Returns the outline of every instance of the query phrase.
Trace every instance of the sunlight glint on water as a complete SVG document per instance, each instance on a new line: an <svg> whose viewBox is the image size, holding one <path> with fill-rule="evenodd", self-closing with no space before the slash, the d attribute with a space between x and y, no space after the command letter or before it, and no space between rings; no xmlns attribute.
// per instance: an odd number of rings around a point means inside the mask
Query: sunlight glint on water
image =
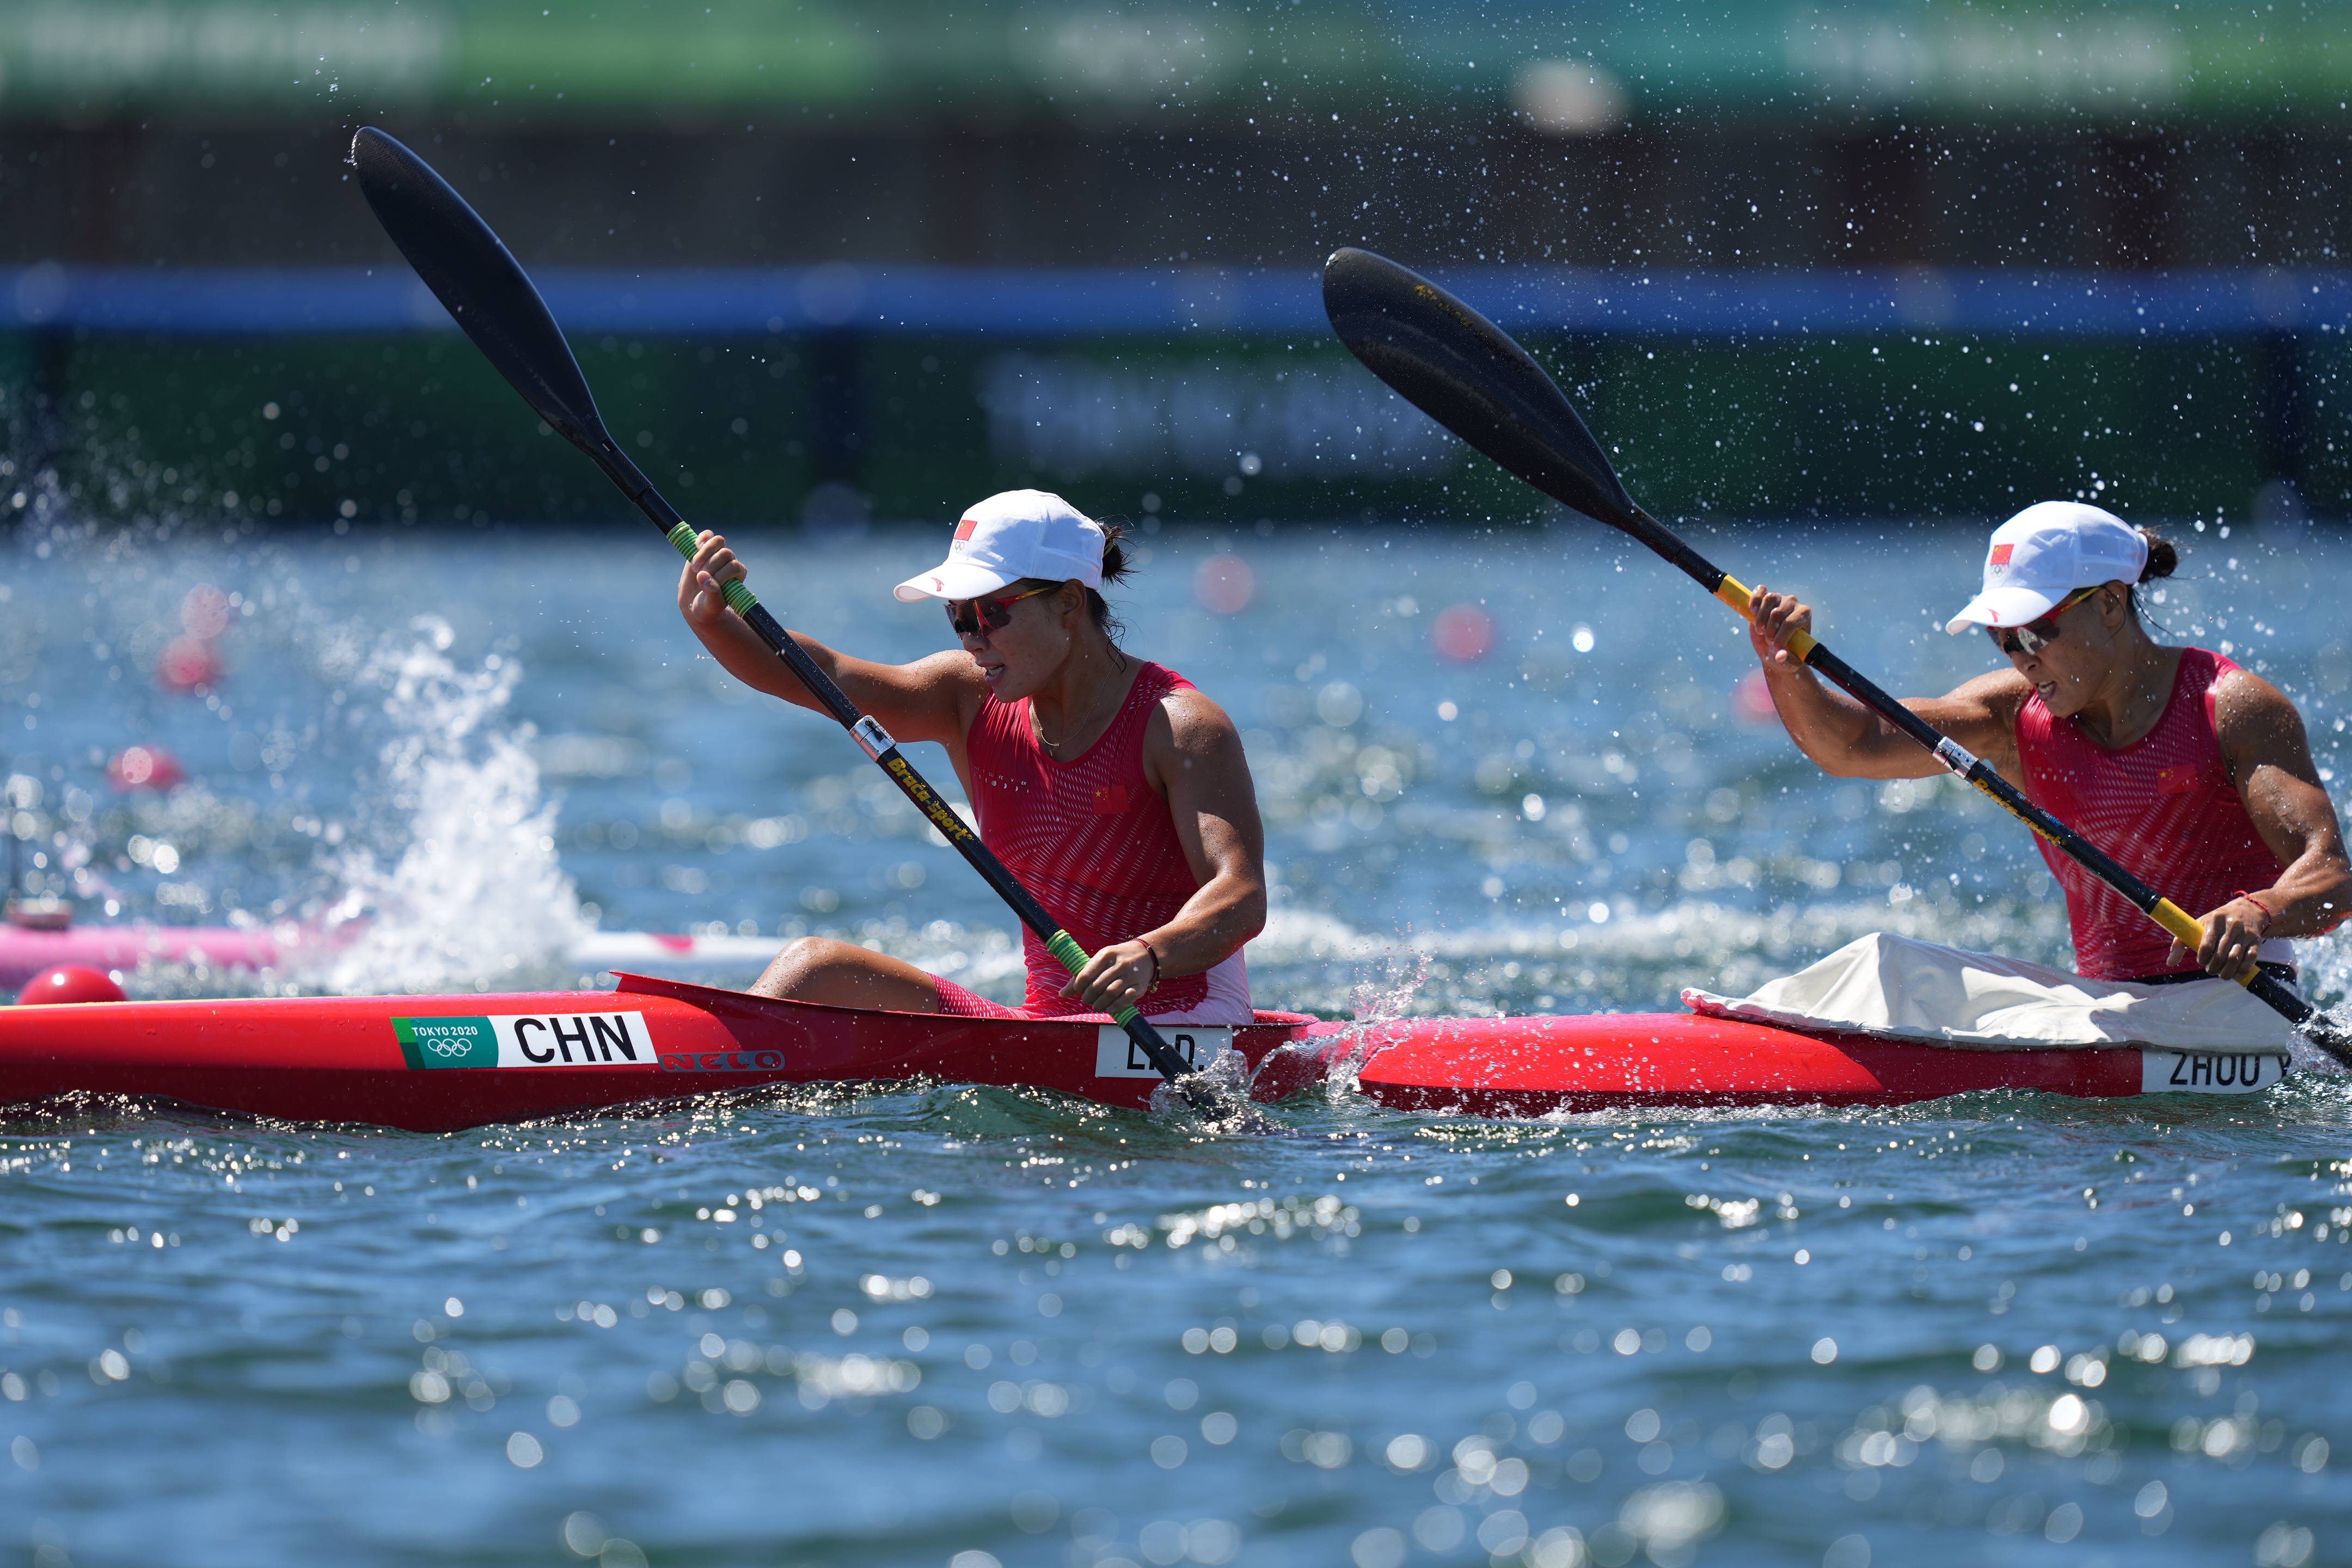
<svg viewBox="0 0 2352 1568"><path fill-rule="evenodd" d="M1990 1095L1883 1113L1729 1112L1504 1125L1396 1115L1331 1089L1280 1110L1306 1137L1198 1140L1178 1125L1041 1096L949 1085L789 1090L621 1117L440 1137L249 1125L162 1107L93 1105L0 1130L10 1235L0 1273L0 1531L44 1562L286 1558L681 1563L1436 1564L2310 1563L2350 1524L2334 1370L2352 1307L2343 1080L2316 1075L2257 1100L2092 1103ZM41 779L41 819L127 914L211 922L373 911L368 944L272 985L504 984L579 929L834 931L914 957L1001 996L1019 991L1011 924L837 733L746 700L690 656L658 543L637 534L377 536L343 540L19 537L8 566L7 771ZM2063 920L2021 829L1954 787L1826 783L1729 701L1748 656L1729 617L1593 529L1496 534L1379 530L1158 536L1127 616L1139 647L1199 679L1243 724L1261 778L1280 894L1251 965L1262 1000L1349 1016L1665 1008L1685 984L1738 991L1875 928L2063 962ZM1705 542L1729 566L1822 597L1831 643L1895 689L1939 689L1989 666L1985 647L1933 629L1975 569L1969 534L1749 530ZM2323 765L2337 768L2347 665L2323 594L2352 552L2320 534L2191 551L2166 618L2260 660L2305 704ZM887 600L928 531L821 550L785 533L743 539L755 580L790 625L893 658L938 647L940 626ZM147 672L189 588L240 595L218 706L157 694ZM173 750L194 782L170 799L111 795L96 764L134 739ZM1217 547L1250 560L1260 596L1230 618L1192 602L1193 565ZM1484 599L1497 650L1460 666L1432 651L1434 616ZM2311 954L2321 994L2341 994L2349 949L2336 938Z"/></svg>

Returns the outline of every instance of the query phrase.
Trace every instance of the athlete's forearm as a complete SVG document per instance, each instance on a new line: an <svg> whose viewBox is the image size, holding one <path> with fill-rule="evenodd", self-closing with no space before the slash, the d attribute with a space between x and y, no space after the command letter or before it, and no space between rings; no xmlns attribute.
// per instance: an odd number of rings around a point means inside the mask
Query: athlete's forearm
<svg viewBox="0 0 2352 1568"><path fill-rule="evenodd" d="M2301 857L2268 889L2248 889L2253 901L2271 915L2261 929L2263 938L2306 938L2332 932L2352 911L2352 868L2340 855L2314 848Z"/></svg>
<svg viewBox="0 0 2352 1568"><path fill-rule="evenodd" d="M706 623L688 619L688 626L718 663L735 678L756 689L789 699L802 689L779 659L750 626L730 610Z"/></svg>
<svg viewBox="0 0 2352 1568"><path fill-rule="evenodd" d="M730 611L709 624L688 621L690 627L716 660L734 677L753 689L813 710L826 711L784 663L743 620ZM799 634L787 631L819 668L838 679L837 656L830 648Z"/></svg>
<svg viewBox="0 0 2352 1568"><path fill-rule="evenodd" d="M1159 957L1163 978L1203 973L1233 955L1265 928L1267 900L1263 880L1244 876L1219 874L1202 886L1171 921L1141 935Z"/></svg>
<svg viewBox="0 0 2352 1568"><path fill-rule="evenodd" d="M1786 730L1802 752L1826 772L1840 777L1847 773L1864 748L1878 736L1879 725L1875 716L1843 694L1832 690L1811 668L1801 664L1792 668L1765 665L1767 686Z"/></svg>

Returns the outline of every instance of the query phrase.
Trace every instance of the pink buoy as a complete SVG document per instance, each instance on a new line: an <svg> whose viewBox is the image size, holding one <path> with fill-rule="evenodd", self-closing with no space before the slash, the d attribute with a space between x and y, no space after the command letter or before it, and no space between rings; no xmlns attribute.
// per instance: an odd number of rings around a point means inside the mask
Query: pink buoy
<svg viewBox="0 0 2352 1568"><path fill-rule="evenodd" d="M226 666L216 645L210 640L185 635L171 641L159 655L156 667L156 678L164 689L178 694L201 693L218 684Z"/></svg>
<svg viewBox="0 0 2352 1568"><path fill-rule="evenodd" d="M1447 660L1458 663L1471 663L1486 658L1495 647L1496 631L1493 621L1477 605L1463 603L1446 608L1434 618L1432 634L1437 652Z"/></svg>
<svg viewBox="0 0 2352 1568"><path fill-rule="evenodd" d="M1239 613L1251 602L1255 593L1255 575L1245 560L1229 552L1222 552L1204 559L1195 572L1194 589L1198 601L1213 614L1229 616Z"/></svg>
<svg viewBox="0 0 2352 1568"><path fill-rule="evenodd" d="M126 992L105 972L83 965L70 964L55 966L36 976L17 995L17 1004L26 1005L127 1001Z"/></svg>
<svg viewBox="0 0 2352 1568"><path fill-rule="evenodd" d="M1735 716L1744 722L1754 724L1776 722L1779 716L1766 679L1761 670L1752 669L1740 678L1732 693L1732 706Z"/></svg>
<svg viewBox="0 0 2352 1568"><path fill-rule="evenodd" d="M184 770L173 754L159 747L134 745L124 749L108 763L106 772L110 782L116 790L126 793L144 789L167 791L186 781Z"/></svg>

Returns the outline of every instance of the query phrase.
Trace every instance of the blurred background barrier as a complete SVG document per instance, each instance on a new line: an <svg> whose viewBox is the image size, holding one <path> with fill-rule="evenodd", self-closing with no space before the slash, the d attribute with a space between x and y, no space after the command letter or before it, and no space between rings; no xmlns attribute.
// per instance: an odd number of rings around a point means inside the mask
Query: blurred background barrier
<svg viewBox="0 0 2352 1568"><path fill-rule="evenodd" d="M1439 275L1527 338L1579 395L1654 510L1717 517L1998 516L2029 497L2079 494L2159 516L2352 511L2352 438L2339 390L2352 282L2340 268L2352 61L2333 11L2187 4L1968 10L1893 1L1790 9L1601 5L1008 3L730 5L312 4L0 0L0 518L20 514L47 472L79 511L428 521L604 515L613 502L469 356L370 224L341 163L352 125L380 121L433 157L543 279L614 424L689 512L708 519L933 517L1001 484L1050 483L1098 512L1220 520L1373 515L1471 523L1530 516L1529 496L1470 461L1328 343L1312 272L1334 244L1365 243Z"/></svg>

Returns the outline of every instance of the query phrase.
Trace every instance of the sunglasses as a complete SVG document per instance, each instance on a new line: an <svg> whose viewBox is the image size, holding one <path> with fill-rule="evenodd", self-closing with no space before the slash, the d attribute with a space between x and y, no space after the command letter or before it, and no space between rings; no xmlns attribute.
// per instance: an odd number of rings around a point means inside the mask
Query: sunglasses
<svg viewBox="0 0 2352 1568"><path fill-rule="evenodd" d="M953 630L961 637L983 637L1009 624L1012 605L1024 599L1055 592L1062 585L1055 584L1003 597L947 602L945 607Z"/></svg>
<svg viewBox="0 0 2352 1568"><path fill-rule="evenodd" d="M2047 614L2024 626L2011 629L1987 626L1986 631L2003 654L2011 657L2034 657L2062 635L2056 619L2066 611L2087 599L2100 590L2095 584L2074 591L2053 606Z"/></svg>

